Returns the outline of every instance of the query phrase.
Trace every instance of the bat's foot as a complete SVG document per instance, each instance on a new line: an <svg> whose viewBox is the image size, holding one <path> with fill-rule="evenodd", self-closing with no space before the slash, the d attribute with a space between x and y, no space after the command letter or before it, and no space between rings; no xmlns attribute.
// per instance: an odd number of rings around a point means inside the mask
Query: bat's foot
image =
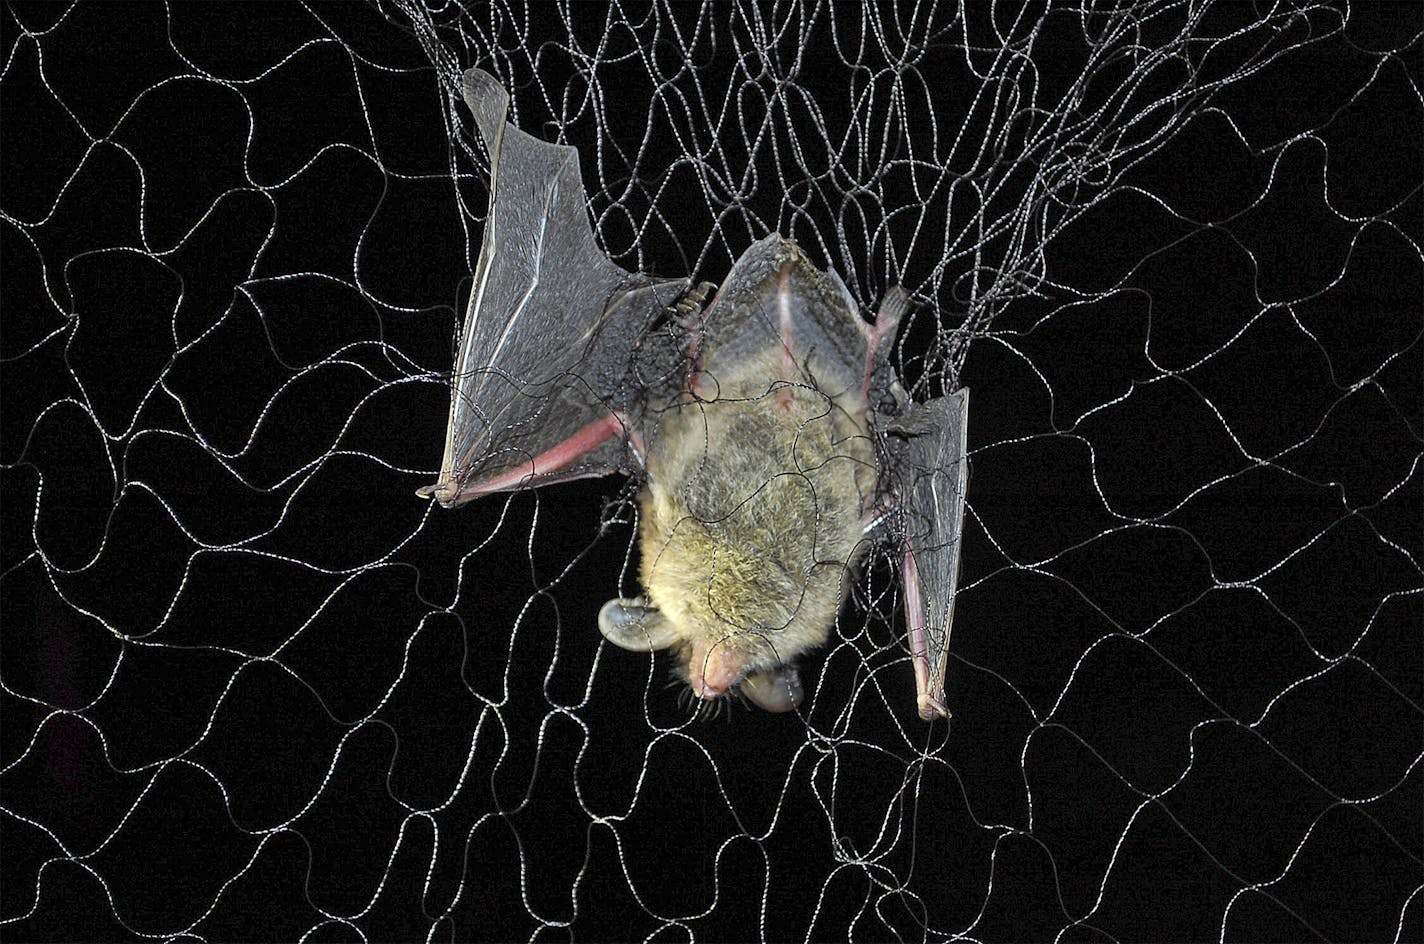
<svg viewBox="0 0 1424 944"><path fill-rule="evenodd" d="M714 283L703 281L683 294L670 308L675 317L686 326L688 321L703 308L707 298L717 288Z"/></svg>

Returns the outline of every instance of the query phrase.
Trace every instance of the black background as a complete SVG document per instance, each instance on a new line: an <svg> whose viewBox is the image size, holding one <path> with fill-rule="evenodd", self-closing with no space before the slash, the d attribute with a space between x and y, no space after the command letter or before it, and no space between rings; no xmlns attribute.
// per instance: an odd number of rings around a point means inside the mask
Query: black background
<svg viewBox="0 0 1424 944"><path fill-rule="evenodd" d="M438 464L454 330L466 297L486 195L480 173L407 12L390 6L8 6L0 23L0 247L3 251L3 577L0 933L6 940L573 939L1379 940L1424 939L1421 809L1421 336L1419 12L1394 5L1288 16L1247 75L1241 41L1192 46L1201 78L1242 73L1152 153L1045 246L1042 297L1017 299L973 338L958 381L973 388L971 488L946 725L917 722L890 561L873 560L826 651L809 659L803 713L689 720L660 663L608 648L593 628L602 601L635 585L629 486L590 481L441 512L410 497ZM578 145L602 244L626 266L717 280L749 240L779 228L838 270L867 308L895 280L918 293L899 366L934 389L933 337L963 322L973 259L936 248L962 207L920 187L915 174L887 172L868 193L848 185L859 162L932 158L1004 124L971 107L975 80L953 9L897 17L849 8L574 8L432 13L449 74L474 63L501 74L525 130ZM1030 44L1001 7L997 24L1035 65L1036 101L1052 107L1082 72L1093 23L1066 8L1046 16ZM904 111L857 112L851 91L886 83L899 48L911 49ZM702 90L722 135L649 104ZM1220 38L1259 14L1236 5L1203 15L1196 35ZM1140 8L1142 51L1177 31L1176 13ZM1132 56L1097 66L1084 109L1115 91ZM767 120L764 93L779 70L797 93ZM988 15L971 17L971 47L993 49ZM583 102L585 54L597 62L596 105ZM1170 68L1141 90L1147 104L1172 90Z"/></svg>

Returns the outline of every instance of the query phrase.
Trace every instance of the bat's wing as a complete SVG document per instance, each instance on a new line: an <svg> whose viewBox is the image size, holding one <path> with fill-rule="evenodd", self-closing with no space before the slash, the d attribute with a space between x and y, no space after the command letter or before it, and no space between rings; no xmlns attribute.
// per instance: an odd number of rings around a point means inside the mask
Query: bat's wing
<svg viewBox="0 0 1424 944"><path fill-rule="evenodd" d="M420 490L448 508L484 494L636 468L626 443L646 389L676 374L681 351L648 335L648 327L688 288L686 280L663 281L628 272L610 261L594 242L575 148L546 143L505 122L509 95L492 76L474 68L464 74L463 95L489 154L491 201L455 367L446 443L439 482Z"/></svg>
<svg viewBox="0 0 1424 944"><path fill-rule="evenodd" d="M903 577L907 626L917 685L919 715L926 720L949 715L944 700L945 674L959 568L961 540L967 482L966 440L969 389L913 406L891 428L910 437L899 459L899 497L905 529Z"/></svg>

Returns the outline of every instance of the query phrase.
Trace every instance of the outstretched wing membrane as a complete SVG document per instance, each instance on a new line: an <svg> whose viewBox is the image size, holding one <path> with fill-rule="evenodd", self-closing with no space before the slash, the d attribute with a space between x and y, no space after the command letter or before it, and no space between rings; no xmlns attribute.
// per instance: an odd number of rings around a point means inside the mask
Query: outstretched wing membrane
<svg viewBox="0 0 1424 944"><path fill-rule="evenodd" d="M687 290L687 280L662 280L626 271L609 260L596 245L586 209L577 149L541 141L505 121L510 96L493 76L473 68L463 75L463 95L488 150L491 172L489 211L455 367L446 442L439 481L419 491L448 507L463 504L479 495L634 469L626 442L648 383L676 373L678 352L666 344L644 343L650 325Z"/></svg>

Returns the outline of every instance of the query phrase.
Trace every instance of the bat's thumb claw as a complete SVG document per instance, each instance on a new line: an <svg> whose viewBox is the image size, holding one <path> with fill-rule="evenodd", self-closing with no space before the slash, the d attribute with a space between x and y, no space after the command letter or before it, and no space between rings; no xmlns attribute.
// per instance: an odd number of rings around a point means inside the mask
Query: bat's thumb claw
<svg viewBox="0 0 1424 944"><path fill-rule="evenodd" d="M424 499L434 498L442 504L446 504L453 490L447 482L443 481L419 488L415 493L417 497Z"/></svg>
<svg viewBox="0 0 1424 944"><path fill-rule="evenodd" d="M456 483L447 478L442 478L439 482L422 487L415 492L416 496L423 499L433 498L443 506L448 508L456 504L463 504L468 498L458 502L455 500L460 496L461 490Z"/></svg>

